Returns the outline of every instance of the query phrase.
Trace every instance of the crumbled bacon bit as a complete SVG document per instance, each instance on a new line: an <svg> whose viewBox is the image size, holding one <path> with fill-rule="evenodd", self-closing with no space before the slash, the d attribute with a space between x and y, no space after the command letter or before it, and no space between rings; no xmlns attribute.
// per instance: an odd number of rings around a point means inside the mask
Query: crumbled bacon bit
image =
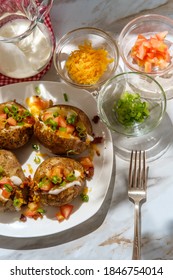
<svg viewBox="0 0 173 280"><path fill-rule="evenodd" d="M93 139L92 144L101 144L103 141L103 137L94 137L94 141Z"/></svg>
<svg viewBox="0 0 173 280"><path fill-rule="evenodd" d="M25 215L23 214L21 214L20 219L20 221L25 222L27 221L27 219Z"/></svg>
<svg viewBox="0 0 173 280"><path fill-rule="evenodd" d="M100 119L98 115L97 115L93 117L92 121L96 124L98 123Z"/></svg>

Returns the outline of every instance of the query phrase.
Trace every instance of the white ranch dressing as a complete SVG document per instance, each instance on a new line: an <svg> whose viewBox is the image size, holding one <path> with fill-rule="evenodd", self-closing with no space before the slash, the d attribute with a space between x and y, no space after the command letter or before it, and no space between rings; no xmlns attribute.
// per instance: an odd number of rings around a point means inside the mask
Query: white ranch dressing
<svg viewBox="0 0 173 280"><path fill-rule="evenodd" d="M22 180L17 176L11 176L10 179L13 183L14 185L19 186L22 184Z"/></svg>
<svg viewBox="0 0 173 280"><path fill-rule="evenodd" d="M75 185L81 186L81 182L80 182L76 180L77 181L75 181L68 183L64 186L60 187L56 189L50 190L48 193L48 194L57 195L63 191Z"/></svg>

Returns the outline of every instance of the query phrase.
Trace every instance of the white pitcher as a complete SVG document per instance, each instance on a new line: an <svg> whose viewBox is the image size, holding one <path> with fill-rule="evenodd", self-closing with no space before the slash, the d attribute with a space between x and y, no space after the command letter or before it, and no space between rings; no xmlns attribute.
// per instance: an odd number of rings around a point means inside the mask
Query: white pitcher
<svg viewBox="0 0 173 280"><path fill-rule="evenodd" d="M0 73L8 77L15 78L25 78L34 76L43 70L49 62L52 56L53 50L53 40L51 32L44 23L44 18L52 6L54 0L45 0L41 1L37 0L0 0Z"/></svg>

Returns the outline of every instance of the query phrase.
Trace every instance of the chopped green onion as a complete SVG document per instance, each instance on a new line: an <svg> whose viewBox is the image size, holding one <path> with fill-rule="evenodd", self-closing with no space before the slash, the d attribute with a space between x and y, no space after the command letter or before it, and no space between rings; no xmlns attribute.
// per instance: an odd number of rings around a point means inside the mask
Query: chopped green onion
<svg viewBox="0 0 173 280"><path fill-rule="evenodd" d="M68 124L74 124L76 120L77 115L70 115L66 120Z"/></svg>
<svg viewBox="0 0 173 280"><path fill-rule="evenodd" d="M37 210L38 213L43 214L47 211L43 210L45 209L39 208Z"/></svg>
<svg viewBox="0 0 173 280"><path fill-rule="evenodd" d="M57 176L53 176L51 180L53 184L54 182L54 184L61 183L62 182L62 178Z"/></svg>
<svg viewBox="0 0 173 280"><path fill-rule="evenodd" d="M57 122L55 122L52 118L48 118L45 122L46 125L50 125L50 126L52 130L56 130L58 125Z"/></svg>
<svg viewBox="0 0 173 280"><path fill-rule="evenodd" d="M7 114L11 111L9 109L6 105L4 108L4 112Z"/></svg>
<svg viewBox="0 0 173 280"><path fill-rule="evenodd" d="M13 113L17 113L18 111L18 107L14 105L13 104L11 108L13 112Z"/></svg>
<svg viewBox="0 0 173 280"><path fill-rule="evenodd" d="M46 186L45 185L50 183L49 179L46 177L46 176L42 178L38 184L38 187L41 188L42 186Z"/></svg>
<svg viewBox="0 0 173 280"><path fill-rule="evenodd" d="M144 122L145 119L148 118L150 113L148 107L149 109L149 105L146 101L142 101L140 96L138 93L134 94L132 94L128 92L124 92L121 96L121 97L118 101L114 103L113 111L116 113L117 119L120 123L126 126L130 126L134 124L135 122L140 123Z"/></svg>
<svg viewBox="0 0 173 280"><path fill-rule="evenodd" d="M34 159L34 161L37 165L38 164L42 161L41 160L37 155Z"/></svg>
<svg viewBox="0 0 173 280"><path fill-rule="evenodd" d="M9 192L12 192L13 190L12 186L9 184L4 184L5 189Z"/></svg>
<svg viewBox="0 0 173 280"><path fill-rule="evenodd" d="M80 195L81 197L83 202L88 202L89 200L89 196L86 194L82 194Z"/></svg>
<svg viewBox="0 0 173 280"><path fill-rule="evenodd" d="M36 86L35 88L35 92L38 94L42 93L41 92L39 86Z"/></svg>
<svg viewBox="0 0 173 280"><path fill-rule="evenodd" d="M67 152L67 156L70 155L72 155L77 154L75 150L68 150Z"/></svg>
<svg viewBox="0 0 173 280"><path fill-rule="evenodd" d="M32 144L32 148L37 151L40 149L38 144Z"/></svg>
<svg viewBox="0 0 173 280"><path fill-rule="evenodd" d="M19 199L15 198L13 201L14 208L15 207L17 207L21 204Z"/></svg>
<svg viewBox="0 0 173 280"><path fill-rule="evenodd" d="M68 101L68 97L66 93L64 93L63 95L64 97L64 99L67 103Z"/></svg>
<svg viewBox="0 0 173 280"><path fill-rule="evenodd" d="M66 185L66 183L67 182L63 181L60 183L60 187L62 187Z"/></svg>
<svg viewBox="0 0 173 280"><path fill-rule="evenodd" d="M54 112L53 115L54 119L55 118L60 114L58 112Z"/></svg>
<svg viewBox="0 0 173 280"><path fill-rule="evenodd" d="M75 180L76 178L74 174L72 173L71 173L66 177L66 181L67 180L71 182Z"/></svg>
<svg viewBox="0 0 173 280"><path fill-rule="evenodd" d="M59 131L66 132L67 130L67 128L65 127L59 127Z"/></svg>

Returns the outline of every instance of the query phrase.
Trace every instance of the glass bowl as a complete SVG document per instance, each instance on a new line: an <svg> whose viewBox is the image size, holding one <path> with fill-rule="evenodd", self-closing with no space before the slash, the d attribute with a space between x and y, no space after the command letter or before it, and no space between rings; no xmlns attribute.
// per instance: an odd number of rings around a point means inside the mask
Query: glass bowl
<svg viewBox="0 0 173 280"><path fill-rule="evenodd" d="M138 17L129 22L122 30L119 36L118 41L120 55L123 61L124 65L124 71L134 71L149 74L159 82L164 89L167 99L173 98L173 20L164 16L155 14L146 14ZM145 45L141 47L139 56L142 61L149 61L149 64L144 67L143 62L141 67L140 59L137 64L136 57L132 56L131 51L139 35L144 36L147 40L147 44L152 37L157 38L156 34L161 34L163 35L166 30L167 33L165 37L162 41L166 47L169 53L169 57L164 65L162 58L160 54L163 55L165 62L165 53L159 48L159 56L155 49L151 51L151 49L149 46ZM159 58L159 64L158 64L155 57ZM156 45L153 45L156 41L151 45L154 46ZM157 44L155 48L158 48ZM161 48L164 46L162 44ZM152 87L151 90L152 93Z"/></svg>
<svg viewBox="0 0 173 280"><path fill-rule="evenodd" d="M54 65L56 69L57 73L61 78L65 82L73 86L88 89L98 88L114 75L119 63L119 54L118 47L115 40L107 33L100 29L89 27L84 27L73 30L63 36L59 41L56 46L54 54ZM73 59L69 60L71 56ZM67 60L68 62L68 68L67 65ZM103 67L105 67L103 72ZM105 65L103 62L104 59ZM81 46L83 47L81 50Z"/></svg>
<svg viewBox="0 0 173 280"><path fill-rule="evenodd" d="M166 109L166 98L165 93L163 89L157 81L150 76L142 73L136 72L125 72L115 76L107 81L102 87L99 92L98 97L98 112L101 119L107 126L111 130L124 135L134 137L141 136L146 134L150 132L159 125L162 119ZM152 85L153 91L152 96L150 93L150 88Z"/></svg>

